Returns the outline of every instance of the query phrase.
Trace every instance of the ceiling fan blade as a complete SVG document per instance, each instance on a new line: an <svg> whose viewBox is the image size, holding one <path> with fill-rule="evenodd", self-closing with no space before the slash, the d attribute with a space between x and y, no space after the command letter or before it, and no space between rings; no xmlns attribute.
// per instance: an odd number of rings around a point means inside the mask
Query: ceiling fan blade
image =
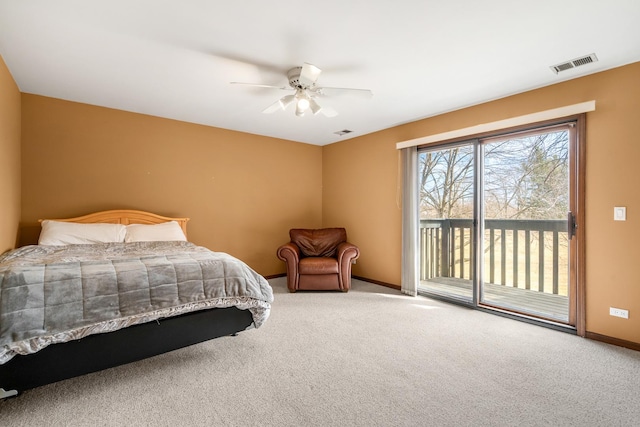
<svg viewBox="0 0 640 427"><path fill-rule="evenodd" d="M247 66L260 71L280 75L287 70L270 62L259 61L257 58L253 58L246 56L239 55L236 53L232 53L228 51L216 51L206 50L204 53L242 66Z"/></svg>
<svg viewBox="0 0 640 427"><path fill-rule="evenodd" d="M368 89L349 88L329 87L319 87L314 91L320 95L332 96L347 95L353 95L362 97L371 98L373 95L372 91Z"/></svg>
<svg viewBox="0 0 640 427"><path fill-rule="evenodd" d="M292 88L288 86L286 87L277 86L261 84L248 83L240 82L230 82L230 84L241 85L255 87L268 88L272 89L287 90L292 90Z"/></svg>
<svg viewBox="0 0 640 427"><path fill-rule="evenodd" d="M291 104L295 99L295 95L289 95L285 96L278 101L281 105L283 110L287 108L287 106Z"/></svg>
<svg viewBox="0 0 640 427"><path fill-rule="evenodd" d="M304 63L300 72L299 81L302 86L309 87L314 86L318 78L322 71L322 70L317 67L313 65L308 63Z"/></svg>
<svg viewBox="0 0 640 427"><path fill-rule="evenodd" d="M285 110L287 106L291 104L295 98L295 96L293 95L287 95L277 101L269 106L265 109L262 112L266 114L270 114L275 112L279 110Z"/></svg>
<svg viewBox="0 0 640 427"><path fill-rule="evenodd" d="M282 109L282 107L280 103L280 101L276 101L276 102L272 104L263 110L262 113L267 114L271 114L277 111Z"/></svg>

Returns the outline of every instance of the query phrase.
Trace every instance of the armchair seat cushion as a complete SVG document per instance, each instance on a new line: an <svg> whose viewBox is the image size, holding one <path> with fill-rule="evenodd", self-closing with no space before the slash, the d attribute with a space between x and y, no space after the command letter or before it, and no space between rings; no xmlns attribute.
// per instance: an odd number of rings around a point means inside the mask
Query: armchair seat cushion
<svg viewBox="0 0 640 427"><path fill-rule="evenodd" d="M303 275L314 274L339 274L339 268L337 259L333 258L325 257L308 257L300 260L299 263L299 274Z"/></svg>

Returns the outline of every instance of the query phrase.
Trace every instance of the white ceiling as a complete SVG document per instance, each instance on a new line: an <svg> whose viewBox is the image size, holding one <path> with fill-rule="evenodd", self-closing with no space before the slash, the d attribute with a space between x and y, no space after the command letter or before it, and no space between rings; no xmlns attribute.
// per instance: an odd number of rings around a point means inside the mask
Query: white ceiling
<svg viewBox="0 0 640 427"><path fill-rule="evenodd" d="M74 101L318 145L324 145L483 102L627 64L640 61L640 0L326 0L320 1L264 0L0 0L0 53L22 92ZM287 86L286 70L310 62L323 70L318 85L372 89L372 99L345 96L322 99L320 103L340 112L334 119L318 115L295 116L292 108L269 115L260 112L288 92L271 89L231 85L231 81ZM554 75L548 67L595 52L600 61ZM345 129L354 131L342 137L333 133Z"/></svg>

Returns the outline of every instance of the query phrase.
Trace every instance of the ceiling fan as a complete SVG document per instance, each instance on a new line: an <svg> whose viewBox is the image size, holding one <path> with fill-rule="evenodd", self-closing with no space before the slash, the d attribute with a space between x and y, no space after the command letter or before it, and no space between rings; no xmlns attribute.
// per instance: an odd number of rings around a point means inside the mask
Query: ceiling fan
<svg viewBox="0 0 640 427"><path fill-rule="evenodd" d="M321 73L321 69L309 63L304 63L302 67L296 67L289 70L287 74L289 86L282 87L269 85L235 82L231 82L231 84L236 84L282 90L293 90L296 92L283 97L263 110L263 113L269 114L281 110L285 110L290 105L295 102L295 116L304 116L306 112L311 111L314 115L320 113L328 117L333 117L337 115L337 112L329 107L321 107L316 98L324 96L336 95L348 93L369 97L373 95L371 91L366 89L328 87L317 86L316 82Z"/></svg>

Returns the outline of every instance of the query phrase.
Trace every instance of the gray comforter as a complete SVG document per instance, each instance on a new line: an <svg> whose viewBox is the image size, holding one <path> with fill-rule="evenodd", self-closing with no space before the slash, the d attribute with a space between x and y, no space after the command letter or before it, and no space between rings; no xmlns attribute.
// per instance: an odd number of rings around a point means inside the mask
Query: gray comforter
<svg viewBox="0 0 640 427"><path fill-rule="evenodd" d="M113 331L128 326L206 308L235 306L252 311L254 327L259 327L268 317L273 294L267 281L243 262L225 253L214 252L187 242L141 242L59 246L28 246L0 255L0 365L18 354L33 353L51 344L78 339L91 334Z"/></svg>

